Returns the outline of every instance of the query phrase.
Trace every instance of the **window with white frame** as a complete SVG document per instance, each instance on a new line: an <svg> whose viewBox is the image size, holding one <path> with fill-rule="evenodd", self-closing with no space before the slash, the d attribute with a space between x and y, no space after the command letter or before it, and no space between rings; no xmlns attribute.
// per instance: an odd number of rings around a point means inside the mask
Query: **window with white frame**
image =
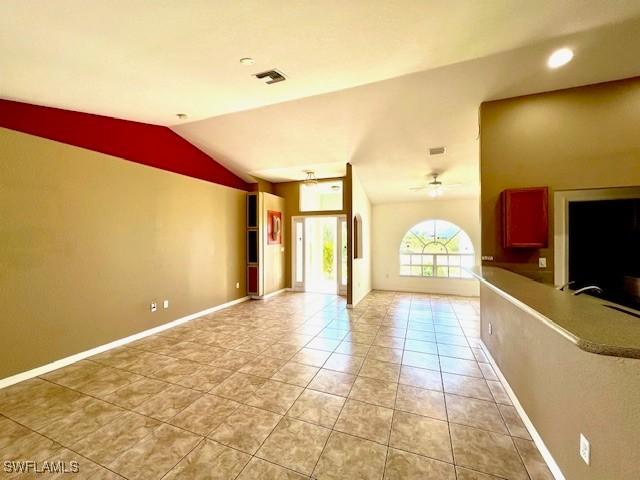
<svg viewBox="0 0 640 480"><path fill-rule="evenodd" d="M455 224L441 220L427 220L414 226L406 233L401 242L399 255L401 276L425 277L472 278L468 270L474 263L474 252L472 243L468 234Z"/></svg>
<svg viewBox="0 0 640 480"><path fill-rule="evenodd" d="M339 211L343 210L343 181L339 179L337 180L321 180L316 183L308 184L301 182L299 186L300 198L299 210L303 212L310 211Z"/></svg>

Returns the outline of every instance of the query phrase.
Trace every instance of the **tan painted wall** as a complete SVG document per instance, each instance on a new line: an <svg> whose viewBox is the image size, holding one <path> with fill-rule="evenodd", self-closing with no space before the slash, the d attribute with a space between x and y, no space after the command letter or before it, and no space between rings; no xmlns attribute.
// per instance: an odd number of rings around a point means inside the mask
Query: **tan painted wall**
<svg viewBox="0 0 640 480"><path fill-rule="evenodd" d="M250 191L257 192L265 192L273 194L274 192L274 184L266 180L256 177L254 177L256 183L251 184L252 190Z"/></svg>
<svg viewBox="0 0 640 480"><path fill-rule="evenodd" d="M549 282L553 281L553 192L559 190L630 186L640 185L640 137L639 133L640 105L640 78L631 79L485 103L481 107L481 169L482 255L494 256L495 264ZM500 234L499 195L503 189L530 186L548 186L550 207L549 248L539 250L517 251L506 251L501 247ZM539 256L547 257L547 268L541 272L537 266Z"/></svg>
<svg viewBox="0 0 640 480"><path fill-rule="evenodd" d="M285 285L290 288L292 285L291 265L292 239L292 231L291 233L292 223L291 219L293 216L306 215L337 215L344 214L346 210L315 212L301 212L300 207L299 188L300 182L295 181L291 182L274 183L274 194L285 199L286 215L284 219L285 251ZM346 186L343 190L343 209L346 204Z"/></svg>
<svg viewBox="0 0 640 480"><path fill-rule="evenodd" d="M640 360L599 355L583 351L539 320L502 297L485 285L481 285L482 338L559 467L567 480L637 480L640 462L640 444L637 439L640 428ZM588 467L579 457L579 436L582 432L590 442L592 463ZM489 336L489 322L492 326L493 334Z"/></svg>
<svg viewBox="0 0 640 480"><path fill-rule="evenodd" d="M266 295L286 288L285 281L286 255L286 249L285 247L288 237L285 231L282 232L282 244L268 244L267 218L269 210L282 212L282 220L284 223L286 216L285 200L281 197L267 193L263 193L263 210L262 214L263 218L263 258L264 294Z"/></svg>
<svg viewBox="0 0 640 480"><path fill-rule="evenodd" d="M114 157L4 129L0 129L0 322L0 379L109 342L245 295L245 192L122 160ZM161 303L159 310L152 314L148 306L153 299ZM162 310L162 299L170 299L170 309Z"/></svg>

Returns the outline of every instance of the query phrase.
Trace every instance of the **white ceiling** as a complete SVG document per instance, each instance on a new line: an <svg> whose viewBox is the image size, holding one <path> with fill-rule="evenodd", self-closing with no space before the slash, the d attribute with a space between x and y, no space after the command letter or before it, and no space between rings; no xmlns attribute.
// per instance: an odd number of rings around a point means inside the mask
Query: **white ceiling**
<svg viewBox="0 0 640 480"><path fill-rule="evenodd" d="M351 161L372 203L400 202L426 198L426 193L409 191L409 187L426 183L423 177L433 171L442 172L441 180L445 183L462 183L461 187L446 191L445 198L477 196L479 188L478 108L482 101L544 91L640 75L640 21L636 21L556 38L533 45L481 58L357 87L207 119L172 127L181 135L210 153L230 168L249 179L247 173L276 181L304 177L303 170L314 169L323 176L317 165L326 164L328 169ZM559 70L547 70L545 63L550 51L567 44L575 50L575 60ZM445 155L428 157L428 148L445 145L447 149Z"/></svg>
<svg viewBox="0 0 640 480"><path fill-rule="evenodd" d="M406 188L421 183L420 177L433 169L445 169L442 181L466 184L455 193L468 196L478 191L477 106L484 100L630 76L639 74L640 24L631 20L640 14L638 0L326 0L287 2L280 0L166 0L162 1L78 0L4 0L0 4L0 97L166 125L176 124L175 113L188 113L189 121L173 128L245 178L251 173L276 180L293 178L309 165L328 177L347 161L353 162L374 203L418 198ZM553 48L568 44L576 49L576 60L562 70L550 72L544 68L545 58ZM288 76L287 82L266 86L250 75L276 66ZM426 148L446 144L449 152L442 158L426 160ZM242 66L237 60L248 55L257 61L253 66Z"/></svg>

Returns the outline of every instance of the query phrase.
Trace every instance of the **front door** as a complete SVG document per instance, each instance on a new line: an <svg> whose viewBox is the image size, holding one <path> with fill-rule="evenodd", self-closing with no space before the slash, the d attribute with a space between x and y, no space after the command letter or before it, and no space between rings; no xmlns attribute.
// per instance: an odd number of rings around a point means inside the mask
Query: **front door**
<svg viewBox="0 0 640 480"><path fill-rule="evenodd" d="M342 216L308 216L304 217L293 217L292 222L293 241L292 262L292 282L294 290L330 294L345 294L347 281L346 262L346 239L346 219Z"/></svg>

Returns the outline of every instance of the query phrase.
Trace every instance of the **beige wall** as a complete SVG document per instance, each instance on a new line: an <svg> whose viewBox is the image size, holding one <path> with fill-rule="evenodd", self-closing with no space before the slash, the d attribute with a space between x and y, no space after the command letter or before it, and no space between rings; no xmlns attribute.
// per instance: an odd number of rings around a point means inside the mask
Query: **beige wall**
<svg viewBox="0 0 640 480"><path fill-rule="evenodd" d="M640 138L638 126L640 117L640 78L633 79L484 103L481 108L481 193L482 215L482 254L494 256L496 264L549 282L553 281L553 192L559 190L630 186L640 185ZM506 251L501 247L500 234L499 195L503 189L530 186L548 186L550 207L549 248L538 250ZM547 268L539 271L537 264L539 255L547 258Z"/></svg>
<svg viewBox="0 0 640 480"><path fill-rule="evenodd" d="M361 240L362 252L362 258L353 258L352 262L352 305L355 306L371 291L372 285L372 266L371 243L372 221L372 207L362 184L357 175L357 166L352 166L351 176L352 182L352 228L353 226L353 218L358 215L362 224Z"/></svg>
<svg viewBox="0 0 640 480"><path fill-rule="evenodd" d="M287 232L282 231L282 244L268 244L268 232L267 225L268 211L278 211L282 213L282 222L285 223L286 215L285 200L281 197L267 193L263 193L262 231L263 239L263 264L262 269L264 285L264 294L266 295L286 288L285 280L286 256L286 250Z"/></svg>
<svg viewBox="0 0 640 480"><path fill-rule="evenodd" d="M400 277L399 252L401 240L409 229L424 220L439 219L451 222L462 228L471 237L476 255L476 264L480 259L480 234L479 201L476 197L469 199L442 199L416 202L373 205L372 247L373 255L373 289L388 290L478 296L478 281L474 279L456 279L434 278Z"/></svg>
<svg viewBox="0 0 640 480"><path fill-rule="evenodd" d="M0 320L0 379L109 342L245 295L245 216L246 192L163 171L83 149L0 128L0 304L2 308ZM159 302L160 309L152 314L148 306L153 299ZM169 298L170 308L163 311L161 303Z"/></svg>
<svg viewBox="0 0 640 480"><path fill-rule="evenodd" d="M640 429L640 360L607 356L585 352L538 319L513 304L486 286L481 284L481 310L482 338L537 431L567 480L637 480L640 462L640 445L637 440ZM579 433L584 434L590 442L591 454L590 466L586 465L579 456ZM488 334L490 322L492 326L492 334Z"/></svg>
<svg viewBox="0 0 640 480"><path fill-rule="evenodd" d="M274 184L266 180L256 177L254 177L255 183L251 183L251 192L265 192L273 194L274 192Z"/></svg>

